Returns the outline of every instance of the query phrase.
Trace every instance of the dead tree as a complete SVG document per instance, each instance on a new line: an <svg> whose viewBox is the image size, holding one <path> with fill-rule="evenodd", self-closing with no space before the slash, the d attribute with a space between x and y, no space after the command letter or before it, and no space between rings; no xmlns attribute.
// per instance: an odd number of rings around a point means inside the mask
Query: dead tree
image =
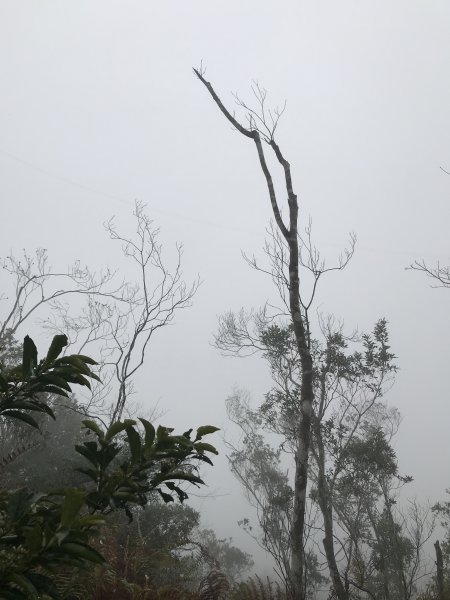
<svg viewBox="0 0 450 600"><path fill-rule="evenodd" d="M138 275L133 291L133 302L125 313L112 322L111 332L114 351L112 364L119 387L111 421L121 418L134 375L143 365L148 344L156 332L170 323L178 311L189 306L199 286L199 279L188 286L183 279L181 260L183 248L177 243L175 265L169 270L162 256L162 246L158 238L159 230L154 228L151 221L145 213L143 205L137 202L134 213L137 227L134 237L125 237L118 232L113 221L107 222L106 228L112 240L116 240L122 244L122 250L125 257L131 260L137 270Z"/></svg>
<svg viewBox="0 0 450 600"><path fill-rule="evenodd" d="M69 339L69 346L78 353L90 353L98 360L101 383L93 385L90 395L83 404L83 411L114 421L120 419L126 407L127 399L132 391L133 377L143 364L148 344L157 331L171 322L179 310L189 306L199 284L198 279L188 286L183 279L182 266L182 246L177 243L174 263L170 269L164 258L158 230L146 214L142 203L136 202L134 212L136 228L134 234L126 235L120 233L113 219L104 224L109 237L121 245L123 254L136 270L136 278L130 281L123 278L118 270L105 269L97 272L77 262L66 271L54 271L49 262L46 250L38 249L34 256L26 253L20 259L12 255L0 261L3 270L13 278L13 290L10 296L2 295L0 299L10 303L3 317L0 313L0 358L3 346L10 347L17 333L36 316L42 325L53 333L65 333ZM85 300L80 307L80 298Z"/></svg>
<svg viewBox="0 0 450 600"><path fill-rule="evenodd" d="M291 597L296 600L303 600L305 596L304 587L304 564L305 560L304 541L309 456L313 405L314 398L312 357L311 353L309 324L301 303L299 269L299 245L298 218L299 208L297 196L294 190L290 164L283 154L274 137L279 119L283 111L266 111L265 104L266 92L258 86L254 89L259 105L259 111L252 110L242 102L239 102L248 113L248 126L244 127L226 108L210 83L204 77L204 69L193 69L197 77L204 85L222 113L238 132L254 142L261 167L266 183L272 210L276 225L288 248L288 306L301 366L300 407L297 444L295 455L294 505L291 529L291 558L290 591ZM267 144L275 156L283 172L289 216L286 224L282 216L280 205L271 174L266 159L263 143Z"/></svg>

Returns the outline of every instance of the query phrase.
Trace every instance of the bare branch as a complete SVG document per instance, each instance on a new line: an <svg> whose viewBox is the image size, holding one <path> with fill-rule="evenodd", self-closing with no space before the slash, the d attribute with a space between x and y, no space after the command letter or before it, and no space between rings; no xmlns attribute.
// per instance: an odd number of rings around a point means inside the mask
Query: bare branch
<svg viewBox="0 0 450 600"><path fill-rule="evenodd" d="M267 165L261 142L260 131L256 128L256 124L252 119L250 123L250 128L244 128L226 108L218 96L210 83L205 80L199 69L194 69L195 74L205 86L215 102L228 121L242 134L247 137L252 139L255 143L260 163L266 182L274 216L278 226L285 237L288 237L289 233L283 221L280 211L271 174Z"/></svg>
<svg viewBox="0 0 450 600"><path fill-rule="evenodd" d="M430 267L423 261L416 261L406 268L406 270L414 270L422 272L436 283L430 287L440 288L438 287L450 288L450 266L446 265L442 266L438 261L436 267Z"/></svg>
<svg viewBox="0 0 450 600"><path fill-rule="evenodd" d="M127 398L133 393L133 377L144 363L147 347L156 331L172 322L178 310L189 306L199 284L198 278L190 285L184 283L181 264L183 248L177 244L174 266L170 270L164 260L158 231L145 213L143 203L136 203L134 213L136 227L134 235L128 237L119 233L113 218L104 225L112 241L120 242L124 257L130 261L137 272L137 280L132 283L120 278L118 271L106 269L97 273L77 262L65 272L55 272L49 265L46 250L38 250L35 256L24 254L23 258L7 257L2 264L5 271L15 279L12 307L0 324L0 341L8 334L13 336L26 321L47 309L40 321L41 325L53 333L65 333L69 338L69 345L76 348L78 353L90 351L98 360L102 384L94 384L88 398L84 399L84 409L119 419L125 408ZM80 297L85 301L79 312L73 310L73 297ZM112 399L114 392L118 397Z"/></svg>

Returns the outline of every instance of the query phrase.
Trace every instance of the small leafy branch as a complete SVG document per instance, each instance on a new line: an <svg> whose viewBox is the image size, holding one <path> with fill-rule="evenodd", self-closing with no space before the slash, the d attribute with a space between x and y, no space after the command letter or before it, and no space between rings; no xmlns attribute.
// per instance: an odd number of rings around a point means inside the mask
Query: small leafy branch
<svg viewBox="0 0 450 600"><path fill-rule="evenodd" d="M161 426L156 429L146 419L140 419L141 432L135 420L115 421L104 431L95 420L86 419L83 424L87 434L96 437L76 446L76 451L90 463L78 469L87 479L84 487L57 490L47 493L36 493L26 489L0 491L0 589L5 600L32 598L57 599L61 597L54 583L54 574L65 568L85 569L92 565L105 563L104 559L90 543L99 534L106 515L115 510L124 510L131 520L133 506L146 504L150 494L158 492L167 503L173 501L176 496L182 503L189 495L179 486L184 482L199 486L205 484L198 474L198 465L202 462L213 463L207 454L217 454L217 449L203 441L203 437L218 430L215 426L200 426L192 440L192 428L181 435L173 435L173 429ZM0 419L17 419L33 427L39 426L32 414L41 413L56 418L48 402L48 393L67 397L72 391L71 385L75 384L90 387L90 379L99 379L91 369L96 362L84 355L60 356L68 341L66 335L57 335L53 339L46 357L39 361L36 347L32 339L26 335L23 346L21 365L7 368L0 363Z"/></svg>
<svg viewBox="0 0 450 600"><path fill-rule="evenodd" d="M187 482L197 486L204 485L204 481L196 473L198 463L202 461L213 464L206 452L217 454L217 450L211 445L201 441L203 436L219 430L213 426L205 426L198 428L195 439L190 440L191 430L181 435L172 435L173 429L160 426L156 431L150 421L140 418L145 431L142 436L136 427L136 421L129 419L115 422L104 432L95 421L87 420L83 422L84 426L95 435L96 439L76 446L77 452L84 456L90 464L87 468L77 469L90 479L94 485L94 489L87 494L86 501L90 511L105 514L117 509L123 509L131 519L129 504L146 505L148 493L157 490L165 502L173 502L175 493L181 503L188 498L187 493L174 482ZM115 460L125 449L127 457L118 464ZM160 486L164 486L169 491L163 491ZM126 438L119 436L125 432ZM123 441L127 442L126 449Z"/></svg>
<svg viewBox="0 0 450 600"><path fill-rule="evenodd" d="M94 360L86 356L80 355L59 356L68 342L67 335L55 335L46 357L39 362L36 345L28 335L24 339L21 364L12 368L4 368L0 363L0 416L18 419L34 427L38 428L38 424L29 412L47 413L50 417L55 418L52 410L48 404L46 394L54 394L66 397L72 392L71 384L76 384L90 388L89 379L101 380L89 367L97 364Z"/></svg>

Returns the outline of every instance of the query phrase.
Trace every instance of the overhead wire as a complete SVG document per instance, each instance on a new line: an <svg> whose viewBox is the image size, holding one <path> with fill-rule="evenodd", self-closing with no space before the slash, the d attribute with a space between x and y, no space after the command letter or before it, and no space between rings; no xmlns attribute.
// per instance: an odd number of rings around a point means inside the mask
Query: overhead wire
<svg viewBox="0 0 450 600"><path fill-rule="evenodd" d="M14 161L36 171L41 173L50 178L83 190L92 194L112 200L123 204L131 208L133 203L115 194L94 188L64 175L60 175L30 161L24 159L12 153L0 148L0 154L5 156ZM245 227L240 227L226 223L220 223L167 210L153 207L152 205L151 210L156 213L166 216L196 223L204 226L245 232L254 235L260 235L260 233ZM415 258L437 260L442 257L435 254L424 253L420 253L403 249L392 249L376 247L371 247L358 244L358 249L367 252L382 253L392 255L403 255ZM341 245L327 242L319 242L320 246L337 247L341 247Z"/></svg>

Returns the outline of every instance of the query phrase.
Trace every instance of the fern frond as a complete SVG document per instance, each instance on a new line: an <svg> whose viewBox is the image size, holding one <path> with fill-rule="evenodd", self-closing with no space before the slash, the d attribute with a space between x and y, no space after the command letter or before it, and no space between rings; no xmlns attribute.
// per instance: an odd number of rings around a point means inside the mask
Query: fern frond
<svg viewBox="0 0 450 600"><path fill-rule="evenodd" d="M245 582L242 582L233 587L229 596L229 600L286 600L286 594L277 582L271 582L268 577L266 583L257 575L250 578Z"/></svg>

